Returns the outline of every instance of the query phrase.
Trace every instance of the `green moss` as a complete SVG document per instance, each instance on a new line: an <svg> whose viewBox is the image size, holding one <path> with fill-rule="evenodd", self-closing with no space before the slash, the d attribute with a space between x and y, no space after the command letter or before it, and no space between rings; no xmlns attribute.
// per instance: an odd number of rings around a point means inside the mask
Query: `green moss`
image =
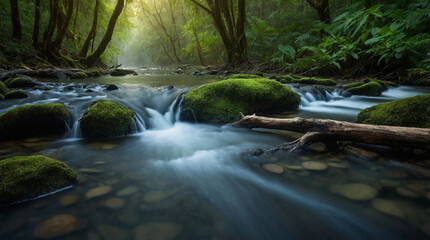
<svg viewBox="0 0 430 240"><path fill-rule="evenodd" d="M94 104L85 112L80 121L81 129L82 133L84 137L96 138L103 137L111 137L123 135L130 133L130 127L134 116L134 112L121 105L110 101L100 100Z"/></svg>
<svg viewBox="0 0 430 240"><path fill-rule="evenodd" d="M33 198L71 185L76 182L77 174L65 164L56 160L42 156L18 156L0 161L0 174L1 178L0 185L0 204L6 204Z"/></svg>
<svg viewBox="0 0 430 240"><path fill-rule="evenodd" d="M276 77L276 81L277 81L284 84L292 83L293 81L294 80L299 79L295 77L290 75L285 75L283 76L278 76Z"/></svg>
<svg viewBox="0 0 430 240"><path fill-rule="evenodd" d="M228 78L235 79L249 79L260 78L264 78L258 75L250 74L234 74L232 75Z"/></svg>
<svg viewBox="0 0 430 240"><path fill-rule="evenodd" d="M307 84L320 85L324 85L331 86L336 85L336 82L334 80L328 79L316 78L312 77L312 78L307 77L303 77L303 78L298 79L294 79L293 78L292 83Z"/></svg>
<svg viewBox="0 0 430 240"><path fill-rule="evenodd" d="M0 101L4 100L5 98L3 94L0 94Z"/></svg>
<svg viewBox="0 0 430 240"><path fill-rule="evenodd" d="M17 99L24 98L28 98L28 95L26 91L22 90L15 90L8 92L5 96L5 98L6 100L11 99Z"/></svg>
<svg viewBox="0 0 430 240"><path fill-rule="evenodd" d="M379 83L375 82L370 82L359 86L350 88L346 90L348 92L353 95L359 95L376 96L380 96L382 92L382 87Z"/></svg>
<svg viewBox="0 0 430 240"><path fill-rule="evenodd" d="M7 87L1 80L0 82L0 94L5 95L8 91Z"/></svg>
<svg viewBox="0 0 430 240"><path fill-rule="evenodd" d="M109 74L108 73L106 70L100 69L95 69L87 72L88 76L93 77L97 77L105 75Z"/></svg>
<svg viewBox="0 0 430 240"><path fill-rule="evenodd" d="M69 78L74 79L82 79L89 78L89 76L84 72L76 72Z"/></svg>
<svg viewBox="0 0 430 240"><path fill-rule="evenodd" d="M55 103L50 103L48 104L24 105L7 111L0 116L0 139L17 139L31 137L55 135L63 134L67 129L67 124L71 125L71 114L63 104Z"/></svg>
<svg viewBox="0 0 430 240"><path fill-rule="evenodd" d="M240 119L239 112L246 114L277 113L288 110L296 110L300 102L300 97L289 88L275 81L261 78L255 78L253 79L230 79L208 84L188 92L185 96L183 106L182 119L190 121L194 121L194 116L198 122L225 123L234 121Z"/></svg>
<svg viewBox="0 0 430 240"><path fill-rule="evenodd" d="M10 88L30 88L35 86L40 85L40 83L34 80L29 77L17 77L15 78L11 78L5 81L6 86Z"/></svg>
<svg viewBox="0 0 430 240"><path fill-rule="evenodd" d="M370 79L369 82L376 82L381 85L383 91L387 90L389 86L390 87L395 87L398 85L393 82L389 81L385 81L376 79Z"/></svg>
<svg viewBox="0 0 430 240"><path fill-rule="evenodd" d="M430 93L425 95L420 95L380 104L365 109L358 114L356 122L361 123L379 125L402 126L409 127L415 127L430 128Z"/></svg>
<svg viewBox="0 0 430 240"><path fill-rule="evenodd" d="M348 91L348 89L361 86L365 84L364 82L356 82L348 84L344 87L346 91L347 89Z"/></svg>

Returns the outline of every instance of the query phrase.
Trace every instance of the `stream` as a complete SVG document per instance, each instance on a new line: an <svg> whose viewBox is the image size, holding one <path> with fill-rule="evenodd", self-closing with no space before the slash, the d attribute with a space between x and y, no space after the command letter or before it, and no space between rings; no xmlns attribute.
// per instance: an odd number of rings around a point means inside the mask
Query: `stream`
<svg viewBox="0 0 430 240"><path fill-rule="evenodd" d="M218 76L202 76L172 75L168 71L139 70L137 76L114 77L106 76L92 79L59 81L43 80L44 85L38 89L28 90L29 98L16 100L0 101L0 114L20 105L58 102L65 104L72 114L75 122L66 135L61 139L45 138L31 138L20 141L0 142L0 159L18 155L42 155L62 161L78 172L79 180L75 186L38 199L0 208L0 239L33 239L36 227L45 220L58 215L66 214L74 216L78 221L79 229L59 239L205 239L212 240L235 239L390 239L430 239L430 156L409 160L407 153L392 157L379 156L377 161L369 161L344 153L329 152L321 145L315 144L308 149L296 152L282 152L254 159L242 153L250 149L271 147L293 139L301 135L284 131L236 129L228 125L222 126L182 122L179 117L181 94L194 87L219 80ZM387 90L379 97L352 96L344 98L338 88L328 88L323 94L312 87L291 86L302 98L300 110L275 116L282 117L310 117L352 121L361 110L376 104L415 95L430 93L430 89L403 86ZM122 104L135 112L136 117L133 124L133 134L124 137L102 140L89 140L80 137L78 120L91 104L98 99L107 99ZM333 186L350 183L362 183L379 190L375 199L366 201L351 200L334 191ZM307 160L325 163L329 167L319 171L300 168ZM284 167L279 175L263 169L262 165L271 163ZM118 84L119 90L106 91L106 84Z"/></svg>

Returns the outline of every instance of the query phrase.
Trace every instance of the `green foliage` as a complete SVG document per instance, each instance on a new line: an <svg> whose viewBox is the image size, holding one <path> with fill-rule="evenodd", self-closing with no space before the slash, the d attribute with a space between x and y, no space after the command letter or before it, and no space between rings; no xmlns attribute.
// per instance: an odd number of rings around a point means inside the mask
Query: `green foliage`
<svg viewBox="0 0 430 240"><path fill-rule="evenodd" d="M5 204L30 199L71 185L77 181L77 174L70 168L62 162L42 156L17 156L12 158L6 159L0 161L0 174L2 178L0 182L0 204Z"/></svg>
<svg viewBox="0 0 430 240"><path fill-rule="evenodd" d="M182 117L187 120L194 121L194 116L198 122L225 123L240 119L239 113L247 114L260 113L277 113L288 110L296 110L300 102L300 97L289 88L275 81L262 78L252 78L250 79L230 79L208 84L188 92L185 96L183 104L183 110Z"/></svg>
<svg viewBox="0 0 430 240"><path fill-rule="evenodd" d="M380 125L400 126L411 127L415 127L430 128L430 94L426 94L402 99L376 105L365 109L358 114L357 118L357 122L360 123Z"/></svg>
<svg viewBox="0 0 430 240"><path fill-rule="evenodd" d="M92 105L84 114L80 120L81 131L83 136L93 138L108 137L112 137L124 135L129 133L131 125L134 115L133 111L117 103L111 102L112 101L99 100Z"/></svg>

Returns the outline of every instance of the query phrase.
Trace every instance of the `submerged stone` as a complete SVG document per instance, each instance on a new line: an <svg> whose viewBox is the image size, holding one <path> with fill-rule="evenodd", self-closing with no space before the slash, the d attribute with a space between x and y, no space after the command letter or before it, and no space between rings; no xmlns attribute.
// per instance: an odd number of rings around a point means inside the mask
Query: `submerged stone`
<svg viewBox="0 0 430 240"><path fill-rule="evenodd" d="M185 96L182 107L181 119L188 121L194 121L212 123L227 123L240 119L240 111L244 114L281 113L284 111L297 109L300 102L300 97L288 87L272 80L261 78L253 78L251 79L229 79L204 85L196 89L189 91Z"/></svg>
<svg viewBox="0 0 430 240"><path fill-rule="evenodd" d="M365 201L373 199L378 194L378 190L373 187L370 186L362 183L349 183L351 184L347 184L335 185L331 187L331 191L332 191L345 197L349 199L361 201Z"/></svg>
<svg viewBox="0 0 430 240"><path fill-rule="evenodd" d="M262 168L267 171L273 173L277 174L281 174L285 171L284 170L280 165L274 164L265 164L261 166L263 167Z"/></svg>
<svg viewBox="0 0 430 240"><path fill-rule="evenodd" d="M413 127L430 128L430 93L425 95L419 95L376 105L365 109L360 112L357 117L357 122L366 124L383 125L396 126Z"/></svg>
<svg viewBox="0 0 430 240"><path fill-rule="evenodd" d="M109 199L104 202L104 206L105 206L112 209L118 209L123 207L125 203L125 201L123 199L119 198L111 198Z"/></svg>
<svg viewBox="0 0 430 240"><path fill-rule="evenodd" d="M59 203L63 206L65 207L70 206L76 203L79 199L79 197L75 195L69 195L67 196L62 197L59 199Z"/></svg>
<svg viewBox="0 0 430 240"><path fill-rule="evenodd" d="M35 228L34 233L34 237L44 239L50 239L59 237L81 230L85 228L87 224L87 220L83 219L79 219L72 215L68 214L62 214L50 218L39 224Z"/></svg>
<svg viewBox="0 0 430 240"><path fill-rule="evenodd" d="M405 218L405 214L402 209L402 208L396 201L381 199L377 198L379 199L374 199L372 202L372 206L377 210L380 212L390 215L400 218Z"/></svg>
<svg viewBox="0 0 430 240"><path fill-rule="evenodd" d="M46 103L48 104L27 105L18 107L7 111L0 116L0 139L16 139L32 137L59 135L63 134L67 129L67 125L71 125L71 114L63 104L55 103Z"/></svg>
<svg viewBox="0 0 430 240"><path fill-rule="evenodd" d="M42 156L18 156L13 158L5 159L0 161L0 174L1 178L0 185L0 204L6 204L33 198L74 184L77 180L77 174L70 168L62 162Z"/></svg>
<svg viewBox="0 0 430 240"><path fill-rule="evenodd" d="M318 171L322 171L327 169L328 167L328 165L326 163L314 161L305 161L307 162L303 162L302 165L305 169L309 170Z"/></svg>
<svg viewBox="0 0 430 240"><path fill-rule="evenodd" d="M124 135L130 133L131 124L134 116L134 112L127 108L117 103L109 101L104 100L100 100L96 102L85 112L80 121L81 132L84 137L94 138L107 137L112 137Z"/></svg>
<svg viewBox="0 0 430 240"><path fill-rule="evenodd" d="M112 191L112 187L110 186L102 186L91 189L85 195L87 199L90 199L102 196L107 194Z"/></svg>

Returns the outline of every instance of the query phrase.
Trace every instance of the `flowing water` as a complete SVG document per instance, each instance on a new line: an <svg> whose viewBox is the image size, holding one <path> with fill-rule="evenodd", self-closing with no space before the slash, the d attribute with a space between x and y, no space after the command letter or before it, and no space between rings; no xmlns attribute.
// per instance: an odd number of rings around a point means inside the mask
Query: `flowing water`
<svg viewBox="0 0 430 240"><path fill-rule="evenodd" d="M367 161L347 154L328 152L320 144L299 152L279 152L273 155L252 158L242 153L249 149L270 147L290 140L299 135L287 132L237 129L228 125L222 126L188 123L179 120L181 94L190 88L206 83L216 81L217 77L199 77L171 75L161 72L152 72L147 76L143 70L138 76L114 78L105 77L70 83L55 83L47 81L40 90L29 90L30 98L0 102L0 114L19 105L52 102L63 102L72 113L75 123L63 139L35 138L0 143L0 159L16 155L40 154L63 161L79 173L79 181L74 187L34 200L0 208L0 239L33 239L35 227L50 217L69 213L77 218L82 229L60 237L66 239L302 239L428 239L430 235L430 188L429 157L423 157L415 164L401 162L408 159L408 154L399 154L398 158L379 156L377 161ZM302 98L300 110L280 115L325 118L353 121L360 110L378 103L429 92L425 89L402 87L390 89L380 97L368 97L356 96L345 98L338 89L319 90L309 87L291 86ZM101 141L80 139L78 120L91 103L99 99L108 99L125 105L136 113L132 135ZM379 190L375 200L354 201L335 193L332 187L349 183L362 183ZM329 165L327 169L314 171L301 168L302 162L317 161ZM283 168L282 175L264 170L261 165L274 163ZM121 83L120 90L107 92L103 84ZM98 197L89 196L95 191L99 193Z"/></svg>

